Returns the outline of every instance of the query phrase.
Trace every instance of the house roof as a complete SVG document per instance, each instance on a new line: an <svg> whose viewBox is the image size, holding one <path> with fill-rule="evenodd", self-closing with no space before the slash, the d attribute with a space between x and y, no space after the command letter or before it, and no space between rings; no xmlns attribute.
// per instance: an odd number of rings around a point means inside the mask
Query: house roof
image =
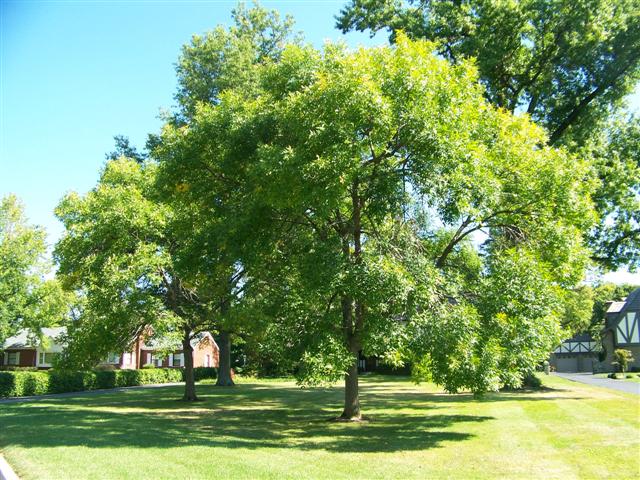
<svg viewBox="0 0 640 480"><path fill-rule="evenodd" d="M36 348L38 344L37 338L33 337L28 329L23 329L14 336L7 338L3 345L3 349ZM42 328L42 336L55 340L60 335L66 333L66 327L53 327L51 328Z"/></svg>
<svg viewBox="0 0 640 480"><path fill-rule="evenodd" d="M217 345L211 333L207 331L208 332L201 332L195 335L190 341L191 347L194 348L201 342L206 338L210 339L214 345ZM155 339L151 338L151 339L146 340L142 346L142 348L152 350L158 348L165 347L168 345L161 339ZM179 342L175 344L175 349L179 350L182 349L182 345Z"/></svg>
<svg viewBox="0 0 640 480"><path fill-rule="evenodd" d="M630 311L640 311L640 287L629 294L626 300L622 309L620 313Z"/></svg>
<svg viewBox="0 0 640 480"><path fill-rule="evenodd" d="M624 318L626 313L630 311L640 311L640 287L629 294L625 301L621 302L612 302L607 311L605 329L614 329L617 324Z"/></svg>
<svg viewBox="0 0 640 480"><path fill-rule="evenodd" d="M206 338L210 338L208 339L214 344L212 345L217 345L214 338L213 337L210 332L206 331L208 332L201 332L196 335L192 340L191 338L191 346L194 348L201 342Z"/></svg>
<svg viewBox="0 0 640 480"><path fill-rule="evenodd" d="M607 310L606 314L613 313L619 313L625 305L625 301L616 301L612 302Z"/></svg>
<svg viewBox="0 0 640 480"><path fill-rule="evenodd" d="M566 342L589 342L593 341L591 334L587 332L582 332L584 333L579 333L570 338L563 341L563 343Z"/></svg>

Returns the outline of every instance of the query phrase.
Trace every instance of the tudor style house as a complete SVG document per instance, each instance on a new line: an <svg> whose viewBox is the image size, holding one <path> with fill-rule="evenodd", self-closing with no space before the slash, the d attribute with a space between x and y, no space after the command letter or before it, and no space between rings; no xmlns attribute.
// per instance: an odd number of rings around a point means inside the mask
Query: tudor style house
<svg viewBox="0 0 640 480"><path fill-rule="evenodd" d="M605 326L601 333L602 341L602 345L606 356L603 362L603 369L609 371L614 371L616 367L612 364L615 360L613 352L617 349L623 349L631 351L635 361L629 365L629 368L640 368L640 288L630 293L626 300L621 302L611 302L606 313Z"/></svg>
<svg viewBox="0 0 640 480"><path fill-rule="evenodd" d="M42 341L29 335L28 331L24 330L7 340L0 350L0 367L35 367L39 369L51 369L54 357L63 351L64 345L60 338L66 331L64 326L54 328L42 328ZM133 341L131 351L110 354L100 363L100 367L110 367L116 369L137 369L142 368L146 365L153 365L157 367L179 368L184 366L184 357L182 349L177 349L168 355L163 356L158 343L150 340L146 343L142 336ZM219 359L219 348L211 334L203 331L191 340L193 351L194 367L217 367Z"/></svg>
<svg viewBox="0 0 640 480"><path fill-rule="evenodd" d="M616 370L614 354L615 349L625 349L631 351L635 360L628 367L640 370L640 289L636 289L623 301L613 301L609 303L606 313L605 325L600 334L601 344L595 342L588 333L581 333L565 341L554 351L549 360L551 366L558 372L612 372Z"/></svg>
<svg viewBox="0 0 640 480"><path fill-rule="evenodd" d="M598 361L598 343L587 333L581 333L565 341L554 351L550 357L549 362L556 372L594 372L594 367Z"/></svg>

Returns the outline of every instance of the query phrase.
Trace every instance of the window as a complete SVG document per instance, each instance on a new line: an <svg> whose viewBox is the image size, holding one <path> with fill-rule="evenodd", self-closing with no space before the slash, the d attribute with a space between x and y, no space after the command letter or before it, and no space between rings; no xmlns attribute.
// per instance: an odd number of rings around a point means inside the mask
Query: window
<svg viewBox="0 0 640 480"><path fill-rule="evenodd" d="M163 361L163 359L156 356L153 356L153 362L156 367L162 367Z"/></svg>
<svg viewBox="0 0 640 480"><path fill-rule="evenodd" d="M7 365L18 365L19 363L19 352L7 352Z"/></svg>
<svg viewBox="0 0 640 480"><path fill-rule="evenodd" d="M39 352L39 365L52 365L54 359L57 355L57 353L51 352Z"/></svg>
<svg viewBox="0 0 640 480"><path fill-rule="evenodd" d="M205 367L211 367L211 358L209 354L206 354L205 359Z"/></svg>
<svg viewBox="0 0 640 480"><path fill-rule="evenodd" d="M128 365L130 365L132 362L132 354L130 353L125 353L124 356L123 364Z"/></svg>
<svg viewBox="0 0 640 480"><path fill-rule="evenodd" d="M112 353L109 353L106 358L101 361L101 363L106 364L119 364L120 362L120 355Z"/></svg>
<svg viewBox="0 0 640 480"><path fill-rule="evenodd" d="M182 367L183 365L183 360L182 362L183 357L182 354L173 354L172 357L173 357L173 361L172 365L175 367Z"/></svg>

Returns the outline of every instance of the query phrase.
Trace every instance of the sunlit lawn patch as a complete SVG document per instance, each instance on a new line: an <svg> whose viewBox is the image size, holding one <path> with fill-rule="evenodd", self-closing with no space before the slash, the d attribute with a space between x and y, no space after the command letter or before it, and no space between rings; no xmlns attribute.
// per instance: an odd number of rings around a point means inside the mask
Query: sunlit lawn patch
<svg viewBox="0 0 640 480"><path fill-rule="evenodd" d="M217 388L211 384L198 387L204 402L188 404L175 400L183 394L180 386L28 403L0 405L0 446L6 458L23 478L276 478L638 478L640 469L637 453L640 442L640 397L579 384L554 377L543 378L550 389L537 392L491 394L480 400L468 394L446 395L432 385L417 386L405 379L386 377L362 377L362 400L364 411L372 420L361 425L326 421L341 411L341 389L299 389L293 382L246 380L234 388Z"/></svg>

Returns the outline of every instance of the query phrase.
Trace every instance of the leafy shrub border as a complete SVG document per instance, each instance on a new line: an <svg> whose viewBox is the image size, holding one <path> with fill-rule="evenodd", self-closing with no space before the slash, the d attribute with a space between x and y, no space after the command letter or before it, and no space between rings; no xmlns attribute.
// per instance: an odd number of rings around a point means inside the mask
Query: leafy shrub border
<svg viewBox="0 0 640 480"><path fill-rule="evenodd" d="M81 371L50 370L46 371L0 371L0 397L17 397L57 393L78 392L91 390L179 382L184 381L184 369L155 368L142 370ZM196 381L217 377L217 369L210 367L196 367L194 371Z"/></svg>

